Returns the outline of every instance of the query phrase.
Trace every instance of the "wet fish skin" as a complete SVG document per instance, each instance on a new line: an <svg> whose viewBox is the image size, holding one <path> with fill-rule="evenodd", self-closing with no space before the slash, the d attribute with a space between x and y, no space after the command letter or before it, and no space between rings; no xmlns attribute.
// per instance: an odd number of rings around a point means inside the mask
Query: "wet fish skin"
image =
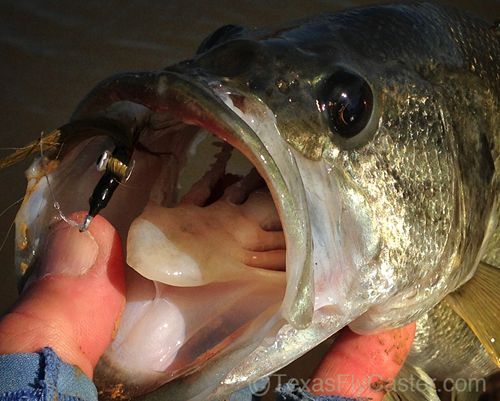
<svg viewBox="0 0 500 401"><path fill-rule="evenodd" d="M447 379L470 378L476 379L488 376L498 371L497 366L468 325L448 306L446 302L442 301L417 322L417 331L414 342L406 363L420 367L432 378L438 381L443 381Z"/></svg>
<svg viewBox="0 0 500 401"><path fill-rule="evenodd" d="M235 29L196 57L166 69L202 78L208 83L218 81L232 92L257 98L273 110L282 137L309 159L324 161L335 169L341 169L347 182L366 196L381 226L380 258L393 267L386 290L380 288L380 298L402 292L398 302L372 308L372 314L350 325L355 328L382 328L413 320L422 313L421 303L428 301L428 307L470 278L481 255L485 234L496 206L497 186L495 171L498 164L499 33L496 27L463 11L445 6L426 4L411 6L392 6L365 8L343 15L335 14L318 16L280 28L267 30ZM379 120L376 132L368 132L365 148L342 150L317 108L317 103L325 77L342 68L353 70L369 81L377 95ZM244 362L232 372L231 377L248 374ZM444 330L434 332L433 342L443 341ZM360 298L373 296L373 283L366 283L367 292ZM483 373L494 368L483 358L480 363L489 366L477 368ZM435 277L428 286L421 283L432 273ZM407 299L415 299L414 308L408 307ZM416 271L412 281L405 280L405 276ZM432 269L432 265L444 267L441 271ZM437 351L431 347L426 357ZM254 360L260 355L257 349Z"/></svg>
<svg viewBox="0 0 500 401"><path fill-rule="evenodd" d="M257 98L274 112L281 136L308 159L322 161L336 170L348 189L361 195L369 206L368 211L359 211L364 227L369 219L376 222L378 256L359 268L371 271L372 281L367 282L361 297L353 296L356 302L376 297L380 304L350 326L362 332L388 328L407 323L423 312L423 304L432 305L469 278L479 260L479 254L496 200L495 164L498 158L499 34L496 27L464 11L452 7L428 3L365 7L342 13L323 14L280 27L265 29L233 28L228 30L208 49L202 44L201 54L166 69L209 82L217 82L233 94L239 93L246 98ZM343 69L356 72L371 85L374 95L374 117L353 148L331 131L324 113L318 111L327 78ZM391 304L384 305L383 300L389 298Z"/></svg>
<svg viewBox="0 0 500 401"><path fill-rule="evenodd" d="M218 80L223 85L254 95L274 111L283 136L310 158L321 159L330 141L330 134L317 110L316 102L323 79L342 67L363 73L377 92L394 88L408 87L414 83L427 81L431 84L445 77L445 73L454 70L460 74L467 70L483 78L492 90L497 86L498 64L488 57L498 53L495 32L486 21L453 7L424 3L419 5L375 6L322 14L275 28L254 29L238 27L231 29L208 49L202 44L199 50L204 52L191 59L171 66L165 70L189 74L198 79L205 76L207 80Z"/></svg>

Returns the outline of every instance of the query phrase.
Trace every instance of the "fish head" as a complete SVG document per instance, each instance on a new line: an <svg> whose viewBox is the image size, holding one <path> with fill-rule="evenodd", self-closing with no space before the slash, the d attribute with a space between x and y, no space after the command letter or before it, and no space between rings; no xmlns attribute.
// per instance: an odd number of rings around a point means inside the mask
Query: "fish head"
<svg viewBox="0 0 500 401"><path fill-rule="evenodd" d="M95 379L107 393L130 398L160 388L150 397L216 397L231 392L280 368L346 325L360 333L374 333L410 324L472 276L496 221L495 153L492 145L496 128L498 88L493 76L498 73L498 49L480 51L464 41L467 35L487 34L488 23L447 6L423 5L377 6L319 15L276 28L254 29L231 25L219 29L204 41L194 57L158 71L119 74L102 82L80 104L67 128L69 139L78 123L104 118L120 122L124 131L138 134L140 147L134 152L135 168L126 186L119 188L103 215L113 223L127 245L128 281L127 306L118 336L99 364ZM30 192L17 218L18 239L27 245L18 250L18 265L34 265L46 230L57 214L49 205L52 195L66 211L83 210L99 175L92 166L111 140L95 138L67 148L57 168L47 172L42 157L31 169ZM216 160L186 194L180 196L181 173L195 169L199 143L213 134L222 139ZM232 147L239 151L250 161L266 184L252 187L252 173L229 184L222 184ZM47 175L53 183L50 190L40 176ZM27 230L38 241L26 244ZM276 259L283 258L286 247L286 270Z"/></svg>
<svg viewBox="0 0 500 401"><path fill-rule="evenodd" d="M271 118L277 131L265 142L281 141L281 152L291 151L297 163L306 194L313 235L316 306L334 305L342 315L364 304L370 311L350 326L364 332L389 329L410 323L419 314L469 278L483 251L482 245L495 222L494 163L491 147L497 117L485 115L496 102L497 85L485 76L498 71L492 60L493 51L477 57L471 62L460 43L465 25L460 19L464 13L454 8L426 4L415 6L366 7L344 13L325 14L277 28L251 29L239 26L226 26L219 29L200 46L197 57L166 69L204 79L213 91L227 97L242 119L252 124L246 114Z"/></svg>

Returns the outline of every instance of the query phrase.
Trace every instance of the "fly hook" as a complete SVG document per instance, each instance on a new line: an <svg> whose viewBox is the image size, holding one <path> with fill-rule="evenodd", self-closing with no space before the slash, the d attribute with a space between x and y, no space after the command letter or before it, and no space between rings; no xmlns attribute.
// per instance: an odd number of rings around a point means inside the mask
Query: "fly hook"
<svg viewBox="0 0 500 401"><path fill-rule="evenodd" d="M100 171L105 171L95 188L92 195L89 199L89 211L80 227L80 232L85 232L93 219L100 211L106 207L119 184L126 182L129 178L135 165L135 161L133 161L131 166L128 166L133 150L123 146L116 146L112 154L108 149L101 155L97 162L97 169Z"/></svg>

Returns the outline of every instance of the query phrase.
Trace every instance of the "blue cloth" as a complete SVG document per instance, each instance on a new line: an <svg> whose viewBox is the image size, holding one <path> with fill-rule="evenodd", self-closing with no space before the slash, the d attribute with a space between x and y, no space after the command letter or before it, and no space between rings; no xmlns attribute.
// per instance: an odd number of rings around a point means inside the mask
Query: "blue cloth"
<svg viewBox="0 0 500 401"><path fill-rule="evenodd" d="M56 353L50 348L44 348L40 353L0 355L0 401L30 401L34 400L45 401L98 401L97 391L93 383L78 367L72 366L62 361ZM314 396L291 383L285 383L276 389L277 401L356 401L349 398L332 396ZM264 379L232 395L229 401L259 401L269 388L269 379Z"/></svg>
<svg viewBox="0 0 500 401"><path fill-rule="evenodd" d="M0 356L0 401L15 401L19 400L28 401L34 400L47 401L57 400L62 401L97 401L97 391L93 383L78 367L72 366L62 361L56 353L50 348L44 348L38 353L9 354Z"/></svg>

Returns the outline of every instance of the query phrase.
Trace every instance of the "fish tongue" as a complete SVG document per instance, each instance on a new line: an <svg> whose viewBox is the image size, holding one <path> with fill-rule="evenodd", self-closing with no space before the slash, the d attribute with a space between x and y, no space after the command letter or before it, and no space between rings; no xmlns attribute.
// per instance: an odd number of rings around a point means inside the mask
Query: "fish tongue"
<svg viewBox="0 0 500 401"><path fill-rule="evenodd" d="M135 220L130 228L127 243L127 263L146 278L175 286L199 286L214 282L221 282L245 278L252 279L265 278L268 270L285 270L285 240L283 231L266 231L262 227L280 227L279 218L271 197L265 190L251 193L247 201L240 205L236 205L221 199L204 208L185 201L172 209L150 203L144 213ZM253 269L258 266L263 269Z"/></svg>
<svg viewBox="0 0 500 401"><path fill-rule="evenodd" d="M203 363L208 357L203 354L212 347L228 346L240 336L264 336L256 325L251 333L242 330L262 314L275 314L283 299L286 286L285 267L285 240L278 213L268 189L262 188L251 192L243 203L237 205L226 200L226 193L234 197L254 187L250 184L256 181L254 173L226 188L223 197L205 207L198 206L199 197L187 197L177 207L167 208L151 202L130 227L127 243L127 263L143 277L132 280L128 290L125 314L131 323L120 329L116 342L107 353L104 364L118 365L133 378L145 375L145 383L156 383L156 373L165 371L165 380L196 361ZM272 228L276 231L266 231L262 227Z"/></svg>

